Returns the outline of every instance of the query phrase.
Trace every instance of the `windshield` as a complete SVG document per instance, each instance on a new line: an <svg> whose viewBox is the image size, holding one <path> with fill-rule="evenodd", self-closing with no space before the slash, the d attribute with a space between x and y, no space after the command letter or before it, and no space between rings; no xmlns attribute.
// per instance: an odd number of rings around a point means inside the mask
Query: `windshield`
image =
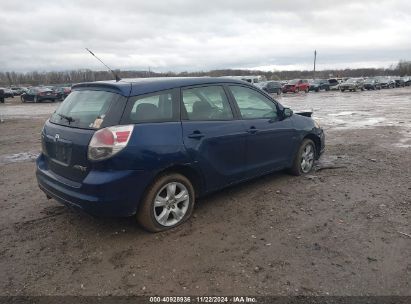
<svg viewBox="0 0 411 304"><path fill-rule="evenodd" d="M297 84L299 80L297 79L295 79L290 81L289 80L288 84L293 84L291 85L296 84Z"/></svg>
<svg viewBox="0 0 411 304"><path fill-rule="evenodd" d="M73 127L91 129L99 129L103 122L114 101L118 99L119 95L110 92L102 91L80 90L82 91L73 91L52 115L49 122Z"/></svg>

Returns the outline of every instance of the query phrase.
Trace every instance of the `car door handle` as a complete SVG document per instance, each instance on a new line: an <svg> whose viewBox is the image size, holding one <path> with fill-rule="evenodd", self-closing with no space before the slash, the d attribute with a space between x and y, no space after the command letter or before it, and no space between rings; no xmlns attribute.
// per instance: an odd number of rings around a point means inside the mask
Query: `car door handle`
<svg viewBox="0 0 411 304"><path fill-rule="evenodd" d="M253 134L257 133L258 131L258 129L257 129L253 126L251 127L247 130L248 133Z"/></svg>
<svg viewBox="0 0 411 304"><path fill-rule="evenodd" d="M197 131L192 131L194 132L187 136L190 138L196 139L200 139L204 137L205 135L200 132L201 131L195 130Z"/></svg>

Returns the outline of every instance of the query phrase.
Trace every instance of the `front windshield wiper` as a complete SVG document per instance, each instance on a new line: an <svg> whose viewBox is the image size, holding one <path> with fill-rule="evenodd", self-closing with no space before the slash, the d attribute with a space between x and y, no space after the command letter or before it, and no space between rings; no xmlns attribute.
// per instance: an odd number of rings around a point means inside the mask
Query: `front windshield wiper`
<svg viewBox="0 0 411 304"><path fill-rule="evenodd" d="M62 118L67 120L69 124L70 124L70 123L75 121L72 117L68 116L58 113L55 113Z"/></svg>

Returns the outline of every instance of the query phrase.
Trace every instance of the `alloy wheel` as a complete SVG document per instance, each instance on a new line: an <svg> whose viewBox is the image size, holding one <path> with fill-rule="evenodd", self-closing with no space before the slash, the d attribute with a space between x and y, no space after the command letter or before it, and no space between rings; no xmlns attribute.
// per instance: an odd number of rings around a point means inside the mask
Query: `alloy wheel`
<svg viewBox="0 0 411 304"><path fill-rule="evenodd" d="M172 226L180 222L184 217L189 207L190 202L190 198L188 190L182 183L176 182L170 182L164 186L158 191L154 201L153 208L154 216L156 220L160 225L165 226Z"/></svg>
<svg viewBox="0 0 411 304"><path fill-rule="evenodd" d="M307 173L312 169L314 161L314 147L311 145L313 144L307 144L304 148L301 159L301 170L303 173Z"/></svg>

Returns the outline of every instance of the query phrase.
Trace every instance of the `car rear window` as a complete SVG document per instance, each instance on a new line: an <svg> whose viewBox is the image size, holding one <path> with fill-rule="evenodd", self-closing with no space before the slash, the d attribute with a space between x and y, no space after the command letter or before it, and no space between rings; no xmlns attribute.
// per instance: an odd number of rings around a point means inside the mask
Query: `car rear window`
<svg viewBox="0 0 411 304"><path fill-rule="evenodd" d="M79 90L81 91L73 91L52 115L50 119L50 122L62 125L73 127L89 129L98 129L102 126L104 121L107 117L112 106L121 96L117 94L105 91Z"/></svg>

